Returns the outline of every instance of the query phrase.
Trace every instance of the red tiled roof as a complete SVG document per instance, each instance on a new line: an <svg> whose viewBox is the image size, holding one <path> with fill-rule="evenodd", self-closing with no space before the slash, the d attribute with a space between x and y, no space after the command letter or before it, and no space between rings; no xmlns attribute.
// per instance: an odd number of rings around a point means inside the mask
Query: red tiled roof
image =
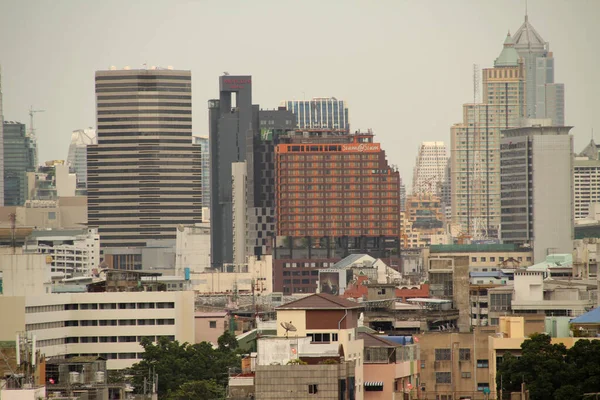
<svg viewBox="0 0 600 400"><path fill-rule="evenodd" d="M323 293L317 293L291 302L277 307L276 310L297 309L354 309L361 308L363 306L353 301L347 300L343 298L329 294Z"/></svg>

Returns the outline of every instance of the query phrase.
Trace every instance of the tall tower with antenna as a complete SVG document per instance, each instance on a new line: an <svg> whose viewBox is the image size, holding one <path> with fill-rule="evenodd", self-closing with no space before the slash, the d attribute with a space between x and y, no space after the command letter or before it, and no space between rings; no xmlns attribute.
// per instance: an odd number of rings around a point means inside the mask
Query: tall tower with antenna
<svg viewBox="0 0 600 400"><path fill-rule="evenodd" d="M38 165L38 151L37 140L34 127L34 117L35 113L38 113L46 111L44 110L37 110L32 107L34 106L30 106L29 112L30 122L30 126L29 135L32 145L34 149L34 165L36 169Z"/></svg>

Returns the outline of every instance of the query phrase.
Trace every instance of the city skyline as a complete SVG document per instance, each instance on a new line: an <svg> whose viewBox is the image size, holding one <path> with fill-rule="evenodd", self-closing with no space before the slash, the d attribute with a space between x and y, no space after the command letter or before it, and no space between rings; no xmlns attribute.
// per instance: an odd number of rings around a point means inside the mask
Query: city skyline
<svg viewBox="0 0 600 400"><path fill-rule="evenodd" d="M4 49L2 58L5 119L28 122L27 111L30 105L47 111L34 117L39 144L40 160L65 158L71 131L89 126L94 121L93 78L95 70L119 67L143 68L143 64L191 70L195 77L193 96L194 135L208 135L208 119L206 103L216 89L215 78L224 71L253 75L256 103L274 109L282 100L332 96L346 100L352 112L351 130L373 128L407 183L411 174L413 160L421 140L449 142L449 126L460 118L462 104L472 99L472 65L476 62L482 69L490 67L508 30L515 32L524 20L525 0L502 3L502 10L494 3L388 2L369 5L347 5L339 22L327 20L327 31L340 33L344 39L333 48L313 48L305 61L295 52L285 52L283 45L290 40L285 34L281 40L272 33L310 16L316 24L324 23L329 11L339 8L339 3L319 4L323 12L321 16L308 12L314 7L309 3L290 20L285 5L265 1L254 8L244 4L208 5L195 2L178 2L141 9L129 4L118 17L109 12L116 3L89 5L68 2L49 4L33 2L8 2L0 6L0 48ZM592 22L600 7L599 3L556 1L550 9L544 1L529 1L529 20L543 38L550 43L556 60L556 82L565 83L566 124L573 125L576 152L584 147L600 117L593 112L597 105L594 95L600 87L593 70L599 56L589 50L600 28ZM237 29L227 31L218 42L212 42L210 32L218 26L211 19L237 24ZM196 41L197 52L184 51L184 46L167 46L176 36L185 37L184 42ZM453 14L453 29L442 30L449 11ZM239 32L251 26L259 26L241 42ZM307 40L315 40L323 34L306 30ZM115 41L127 34L130 40L116 46ZM86 24L65 24L65 20L84 20ZM114 18L108 30L101 24L108 18ZM270 14L261 13L261 6L269 6ZM406 40L419 30L418 40ZM309 62L315 56L322 62ZM205 53L219 56L206 58Z"/></svg>

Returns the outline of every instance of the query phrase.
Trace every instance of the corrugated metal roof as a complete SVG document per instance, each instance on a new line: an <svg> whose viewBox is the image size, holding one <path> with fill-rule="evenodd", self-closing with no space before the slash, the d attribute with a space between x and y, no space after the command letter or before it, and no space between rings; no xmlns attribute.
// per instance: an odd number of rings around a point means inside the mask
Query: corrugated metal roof
<svg viewBox="0 0 600 400"><path fill-rule="evenodd" d="M582 315L571 320L571 323L582 324L587 324L600 323L600 307L598 307Z"/></svg>
<svg viewBox="0 0 600 400"><path fill-rule="evenodd" d="M359 338L364 340L364 347L379 347L394 348L400 345L389 340L385 339L373 334L367 333L359 333Z"/></svg>
<svg viewBox="0 0 600 400"><path fill-rule="evenodd" d="M362 308L362 305L352 301L336 296L324 293L317 293L291 302L277 307L276 310L297 309L341 309L351 309Z"/></svg>

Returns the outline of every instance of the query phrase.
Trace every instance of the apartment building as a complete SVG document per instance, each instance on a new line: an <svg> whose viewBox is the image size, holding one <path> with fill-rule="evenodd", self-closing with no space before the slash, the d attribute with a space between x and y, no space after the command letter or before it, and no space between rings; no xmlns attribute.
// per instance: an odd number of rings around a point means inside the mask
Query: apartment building
<svg viewBox="0 0 600 400"><path fill-rule="evenodd" d="M429 332L416 336L420 349L420 397L443 400L467 399L476 400L484 400L491 391L494 378L490 373L490 363L488 347L490 335L496 333L495 328L477 327L471 332Z"/></svg>
<svg viewBox="0 0 600 400"><path fill-rule="evenodd" d="M91 276L93 269L98 268L100 261L100 242L97 229L89 228L89 229L68 230L60 229L35 231L28 237L24 247L24 251L45 254L51 258L51 272L58 273L62 273L64 277L85 276Z"/></svg>
<svg viewBox="0 0 600 400"><path fill-rule="evenodd" d="M400 244L400 213L399 209L400 193L400 175L387 161L385 151L375 142L372 131L340 135L330 131L317 131L295 132L281 139L276 148L276 172L277 180L276 207L277 239L274 251L275 259L274 267L276 274L293 265L298 273L309 276L315 268L327 267L350 254L362 253L381 258L398 259ZM285 293L308 293L316 291L316 282L307 278L294 287L276 284L275 290Z"/></svg>

